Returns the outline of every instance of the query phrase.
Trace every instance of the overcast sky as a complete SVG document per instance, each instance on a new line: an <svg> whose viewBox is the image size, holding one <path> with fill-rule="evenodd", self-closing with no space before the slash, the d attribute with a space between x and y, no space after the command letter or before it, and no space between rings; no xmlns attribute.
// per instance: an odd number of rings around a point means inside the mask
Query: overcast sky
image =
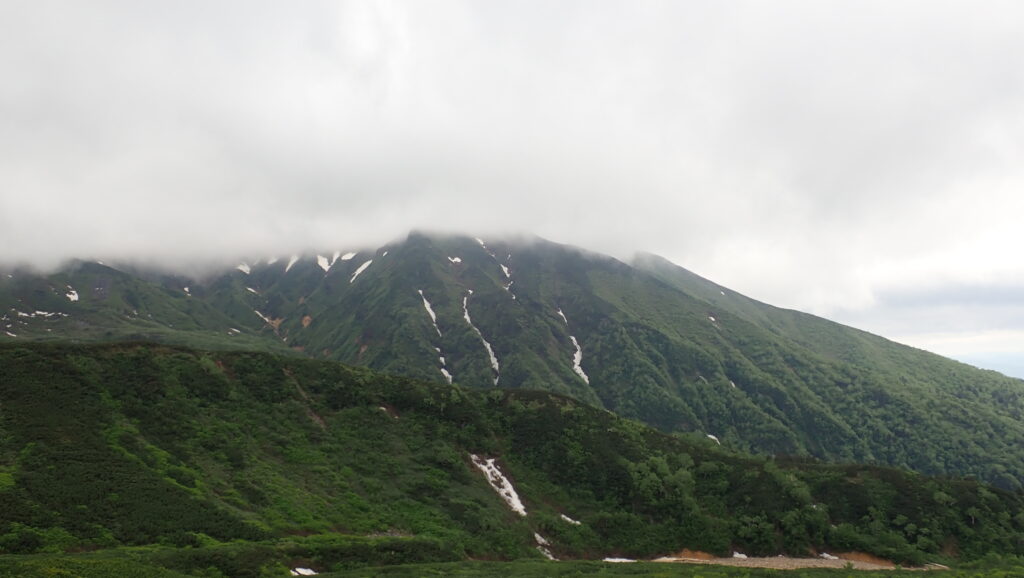
<svg viewBox="0 0 1024 578"><path fill-rule="evenodd" d="M526 232L627 258L635 251L653 251L726 286L773 304L809 311L940 353L1024 374L1024 38L1024 4L1017 2L870 1L540 2L189 2L0 0L0 262L32 262L46 267L71 256L147 256L175 262L384 243L416 228L476 233Z"/></svg>

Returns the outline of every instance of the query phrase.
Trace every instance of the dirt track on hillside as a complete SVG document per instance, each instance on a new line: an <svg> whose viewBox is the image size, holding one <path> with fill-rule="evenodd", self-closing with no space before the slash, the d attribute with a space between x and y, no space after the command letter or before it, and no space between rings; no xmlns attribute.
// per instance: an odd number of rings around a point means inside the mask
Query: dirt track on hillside
<svg viewBox="0 0 1024 578"><path fill-rule="evenodd" d="M696 552L686 550L677 555L655 559L654 562L722 565L736 567L780 569L833 568L843 569L851 565L853 569L870 571L875 570L890 570L895 569L896 565L889 561L866 554L857 552L837 554L837 559L813 558L795 558L782 556L759 558L754 557L746 558L717 558L703 552ZM937 565L930 565L923 568L903 568L921 570L946 569Z"/></svg>

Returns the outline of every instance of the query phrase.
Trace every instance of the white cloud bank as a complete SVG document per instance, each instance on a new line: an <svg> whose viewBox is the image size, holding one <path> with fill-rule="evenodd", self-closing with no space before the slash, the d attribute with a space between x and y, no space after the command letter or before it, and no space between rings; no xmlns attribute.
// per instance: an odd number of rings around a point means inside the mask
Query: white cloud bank
<svg viewBox="0 0 1024 578"><path fill-rule="evenodd" d="M766 301L832 316L878 309L886 292L954 284L1024 285L1020 217L1024 210L1024 70L1017 61L1024 48L1019 26L1024 8L1016 2L791 1L680 3L588 2L306 2L291 5L242 2L8 2L0 19L0 261L32 261L46 266L67 257L140 255L175 261L380 243L416 227L494 233L523 231L623 256L639 249L658 253L724 284Z"/></svg>

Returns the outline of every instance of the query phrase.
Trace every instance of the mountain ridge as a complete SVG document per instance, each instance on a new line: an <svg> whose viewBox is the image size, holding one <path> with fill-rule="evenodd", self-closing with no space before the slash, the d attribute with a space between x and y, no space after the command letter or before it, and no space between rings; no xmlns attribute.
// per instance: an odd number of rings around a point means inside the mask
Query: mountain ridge
<svg viewBox="0 0 1024 578"><path fill-rule="evenodd" d="M697 432L739 449L771 454L809 455L828 460L885 463L933 474L973 475L1015 489L1024 477L1024 382L994 375L807 314L759 303L653 255L638 255L632 263L537 238L510 241L415 233L378 248L247 262L202 280L156 273L144 278L92 264L81 270L0 282L0 300L8 330L22 327L20 338L48 339L53 333L85 340L140 338L198 345L263 350L346 362L422 379L480 386L538 389L564 394L671 432ZM84 283L75 302L64 293ZM33 317L37 303L40 311L70 316Z"/></svg>

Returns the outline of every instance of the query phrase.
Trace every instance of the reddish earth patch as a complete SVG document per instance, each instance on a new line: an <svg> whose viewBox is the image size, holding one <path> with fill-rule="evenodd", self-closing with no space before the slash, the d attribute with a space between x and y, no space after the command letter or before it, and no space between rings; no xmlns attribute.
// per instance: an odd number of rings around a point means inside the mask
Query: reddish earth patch
<svg viewBox="0 0 1024 578"><path fill-rule="evenodd" d="M310 325L312 321L312 317L310 315L306 315L302 318L301 322L303 327L305 328L309 326Z"/></svg>
<svg viewBox="0 0 1024 578"><path fill-rule="evenodd" d="M655 559L654 562L701 564L710 564L737 567L778 569L833 568L846 568L849 563L854 570L890 570L895 568L895 564L890 561L865 553L853 552L837 554L838 559L808 558L795 558L782 556L759 558L754 557L746 558L717 558L705 552L695 551L684 549L676 555ZM924 568L915 568L919 570L942 569L934 565L930 565Z"/></svg>

